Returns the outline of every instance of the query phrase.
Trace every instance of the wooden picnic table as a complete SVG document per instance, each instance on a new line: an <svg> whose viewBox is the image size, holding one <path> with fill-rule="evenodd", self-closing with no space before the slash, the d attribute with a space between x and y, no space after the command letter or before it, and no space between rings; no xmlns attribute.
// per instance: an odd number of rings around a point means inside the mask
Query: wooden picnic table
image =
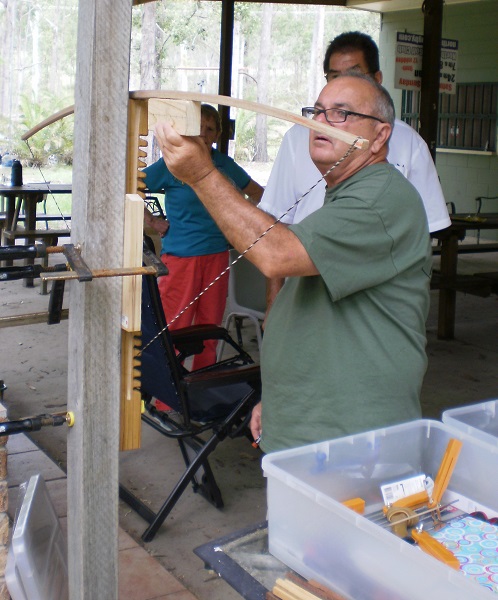
<svg viewBox="0 0 498 600"><path fill-rule="evenodd" d="M459 244L465 237L468 230L498 230L498 213L482 213L478 215L458 214L450 215L452 223L447 229L432 233L432 236L441 242L440 252L441 256L439 287L438 332L438 339L454 339L456 303L456 293L459 287L457 270L459 254L464 248L466 252L479 253L489 251L498 251L496 244L488 244L484 242L467 246ZM471 285L475 283L475 290L484 281L476 275L474 281L468 280L469 287L468 291L472 293Z"/></svg>
<svg viewBox="0 0 498 600"><path fill-rule="evenodd" d="M0 185L0 197L5 203L5 240L6 245L11 245L15 244L15 239L7 238L8 232L12 232L17 230L18 222L18 217L22 208L24 209L24 230L33 234L31 235L26 235L27 243L33 243L36 238L35 232L37 231L37 207L45 198L48 194L72 194L72 184L29 183L21 186ZM25 284L28 288L33 286L33 278L25 278ZM34 259L27 259L25 264L32 264ZM65 220L61 214L60 221ZM44 233L41 229L40 236Z"/></svg>

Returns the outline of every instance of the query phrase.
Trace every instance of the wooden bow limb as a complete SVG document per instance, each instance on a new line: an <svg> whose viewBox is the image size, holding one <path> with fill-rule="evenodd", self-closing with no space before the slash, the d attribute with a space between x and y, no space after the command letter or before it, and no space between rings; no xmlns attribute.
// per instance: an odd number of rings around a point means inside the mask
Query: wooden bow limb
<svg viewBox="0 0 498 600"><path fill-rule="evenodd" d="M25 141L46 127L52 124L61 119L74 113L74 105L71 105L55 113L39 123L32 128L21 137L22 140Z"/></svg>
<svg viewBox="0 0 498 600"><path fill-rule="evenodd" d="M337 139L361 149L368 148L369 141L342 130L292 113L284 110L250 101L243 100L227 96L194 92L154 90L148 91L138 91L130 92L130 98L138 100L147 100L153 98L179 100L189 100L234 107L259 113L300 125L329 137ZM74 112L74 104L52 115L25 133L21 139L25 141L45 127L65 117Z"/></svg>
<svg viewBox="0 0 498 600"><path fill-rule="evenodd" d="M257 103L221 95L198 93L200 92L187 92L163 90L152 90L150 91L140 91L130 92L130 98L138 100L147 100L151 98L179 100L188 100L234 107L259 113L282 120L301 125L329 137L335 138L361 149L367 149L369 142L365 139L350 133L292 113L288 111Z"/></svg>

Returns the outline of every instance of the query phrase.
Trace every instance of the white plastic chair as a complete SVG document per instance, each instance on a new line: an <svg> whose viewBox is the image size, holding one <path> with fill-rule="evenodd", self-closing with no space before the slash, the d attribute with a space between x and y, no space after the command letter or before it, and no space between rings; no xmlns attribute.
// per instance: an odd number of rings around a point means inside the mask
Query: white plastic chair
<svg viewBox="0 0 498 600"><path fill-rule="evenodd" d="M230 267L227 304L227 316L223 326L226 330L235 321L236 330L239 343L242 346L241 333L241 322L246 318L251 320L255 327L259 351L261 350L262 336L261 324L265 317L266 303L266 280L264 275L247 259L243 257L234 265ZM233 249L230 252L230 264L239 256L239 252ZM218 359L220 359L223 352L224 344L220 341L218 349Z"/></svg>

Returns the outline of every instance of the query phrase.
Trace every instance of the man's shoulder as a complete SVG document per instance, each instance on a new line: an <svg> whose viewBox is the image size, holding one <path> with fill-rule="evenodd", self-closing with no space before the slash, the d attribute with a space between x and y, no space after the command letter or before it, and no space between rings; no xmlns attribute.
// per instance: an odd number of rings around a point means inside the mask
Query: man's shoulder
<svg viewBox="0 0 498 600"><path fill-rule="evenodd" d="M392 195L404 195L412 192L418 195L415 188L403 174L393 165L387 162L380 162L365 167L358 171L345 182L344 189L346 193L350 193L352 188L357 194L358 190L362 190L361 197L363 197L363 190L368 189L367 197L373 200L379 194L381 198L387 192Z"/></svg>
<svg viewBox="0 0 498 600"><path fill-rule="evenodd" d="M423 139L418 132L405 122L395 118L394 128L392 134L392 139L402 139L411 144L413 143L420 144L420 143L425 144Z"/></svg>

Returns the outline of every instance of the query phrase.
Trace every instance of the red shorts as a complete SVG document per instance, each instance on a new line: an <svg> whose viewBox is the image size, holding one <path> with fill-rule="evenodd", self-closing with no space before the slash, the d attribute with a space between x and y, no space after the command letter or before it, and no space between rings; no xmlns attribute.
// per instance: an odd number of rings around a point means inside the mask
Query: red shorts
<svg viewBox="0 0 498 600"><path fill-rule="evenodd" d="M158 284L162 302L168 324L171 330L177 329L196 324L210 324L221 325L225 309L228 290L228 271L192 304L193 300L228 267L228 250L224 252L195 257L178 257L166 254L161 255L161 259L169 271L169 275L158 278ZM214 363L216 359L216 341L210 341L205 344L205 350L194 358L193 369L198 369Z"/></svg>

